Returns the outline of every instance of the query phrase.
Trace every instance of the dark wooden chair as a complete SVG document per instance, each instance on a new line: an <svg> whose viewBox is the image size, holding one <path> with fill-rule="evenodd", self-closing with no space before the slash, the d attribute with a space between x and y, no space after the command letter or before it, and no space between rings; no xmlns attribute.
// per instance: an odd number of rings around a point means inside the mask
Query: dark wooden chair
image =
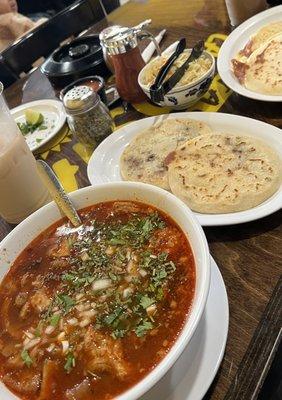
<svg viewBox="0 0 282 400"><path fill-rule="evenodd" d="M79 0L56 15L44 23L28 33L9 47L0 53L0 55L7 68L14 74L19 77L22 72L28 72L32 68L32 64L41 57L46 57L54 50L65 40L73 35L76 35L82 31L105 17L104 12L99 0Z"/></svg>
<svg viewBox="0 0 282 400"><path fill-rule="evenodd" d="M101 0L104 6L105 10L107 14L111 12L120 6L120 0Z"/></svg>
<svg viewBox="0 0 282 400"><path fill-rule="evenodd" d="M5 63L1 57L1 54L0 57L0 80L3 84L5 89L6 88L8 87L18 79L17 75L13 73Z"/></svg>

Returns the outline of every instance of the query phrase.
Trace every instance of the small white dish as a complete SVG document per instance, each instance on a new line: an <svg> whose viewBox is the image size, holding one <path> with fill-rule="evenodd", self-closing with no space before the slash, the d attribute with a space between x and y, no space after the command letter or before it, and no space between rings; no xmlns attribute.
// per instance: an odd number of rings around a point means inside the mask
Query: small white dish
<svg viewBox="0 0 282 400"><path fill-rule="evenodd" d="M124 126L116 131L102 142L96 149L90 158L87 170L88 177L92 185L108 182L123 181L120 174L119 163L120 157L123 151L133 138L142 131L165 118L189 118L199 120L207 123L212 129L217 131L257 137L265 141L269 146L273 147L282 158L282 134L281 129L257 120L245 117L223 113L203 112L184 112L180 113L175 113L142 119ZM253 208L245 211L223 214L205 214L195 213L201 225L206 226L212 226L238 224L259 219L271 214L280 209L282 205L282 184L279 190L272 196L264 202Z"/></svg>
<svg viewBox="0 0 282 400"><path fill-rule="evenodd" d="M213 56L209 52L205 51L203 53L205 57L210 59L212 63L208 71L198 79L192 83L175 87L171 90L164 96L164 100L156 103L160 106L164 106L169 107L177 110L184 109L194 104L202 97L203 97L208 90L211 84L214 75L215 69L215 60ZM138 78L138 82L140 86L144 92L150 100L150 87L143 84L143 77L146 72L150 67L150 64L155 62L156 58L147 64L140 72ZM167 49L162 53L170 56L174 51L174 49Z"/></svg>
<svg viewBox="0 0 282 400"><path fill-rule="evenodd" d="M66 116L64 110L63 104L59 100L45 99L26 103L12 109L11 112L17 124L18 123L24 123L26 122L24 113L26 109L31 109L41 113L44 117L44 122L42 125L46 126L45 130L37 129L31 133L24 135L26 141L31 151L35 151L45 144L56 135L63 126L66 120Z"/></svg>
<svg viewBox="0 0 282 400"><path fill-rule="evenodd" d="M280 96L268 95L255 92L244 87L235 76L231 68L231 61L241 49L242 50L252 35L256 33L259 29L268 24L277 21L282 21L282 5L268 9L250 18L240 25L230 34L221 47L218 55L217 64L218 73L226 85L234 91L243 96L257 100L272 102L282 102L282 95Z"/></svg>
<svg viewBox="0 0 282 400"><path fill-rule="evenodd" d="M221 363L223 357L228 333L229 317L228 299L224 283L220 271L212 257L211 258L211 282L209 294L205 310L198 327L189 345L172 368L169 371L152 389L143 396L140 400L201 400L207 391L214 378Z"/></svg>
<svg viewBox="0 0 282 400"><path fill-rule="evenodd" d="M200 321L205 308L210 286L210 256L207 241L204 233L196 218L185 204L169 192L151 185L131 182L117 182L94 187L89 186L71 193L70 196L76 209L80 209L104 201L125 200L140 201L160 209L173 218L187 236L194 256L196 272L195 293L192 305L184 325L175 342L168 353L154 369L139 382L127 391L116 397L116 400L136 400L154 386L169 370L184 351L194 334ZM0 243L0 282L13 262L23 249L45 229L61 218L61 214L54 201L38 210L23 221ZM0 400L6 400L17 399L0 381Z"/></svg>

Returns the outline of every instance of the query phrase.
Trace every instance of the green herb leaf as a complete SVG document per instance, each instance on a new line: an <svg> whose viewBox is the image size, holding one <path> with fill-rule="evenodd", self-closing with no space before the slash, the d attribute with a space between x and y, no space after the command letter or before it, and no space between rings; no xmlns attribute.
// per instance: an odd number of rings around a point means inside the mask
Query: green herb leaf
<svg viewBox="0 0 282 400"><path fill-rule="evenodd" d="M33 363L33 361L28 352L25 348L21 353L21 357L25 365L29 368Z"/></svg>
<svg viewBox="0 0 282 400"><path fill-rule="evenodd" d="M146 320L145 320L135 328L135 332L137 336L137 337L141 337L145 335L149 330L153 329L153 325L150 321Z"/></svg>
<svg viewBox="0 0 282 400"><path fill-rule="evenodd" d="M105 324L109 326L113 324L119 317L122 313L123 311L123 307L117 307L112 313L105 316L103 321L104 321Z"/></svg>
<svg viewBox="0 0 282 400"><path fill-rule="evenodd" d="M142 297L140 301L140 305L145 309L146 309L151 305L155 303L155 299L151 298L146 295Z"/></svg>
<svg viewBox="0 0 282 400"><path fill-rule="evenodd" d="M60 315L58 314L53 314L50 319L50 324L54 327L56 327L58 324L60 320Z"/></svg>
<svg viewBox="0 0 282 400"><path fill-rule="evenodd" d="M113 331L111 335L114 339L121 338L125 336L126 330L124 329L117 329Z"/></svg>
<svg viewBox="0 0 282 400"><path fill-rule="evenodd" d="M109 242L111 243L109 244L116 245L124 245L126 244L126 240L125 239L117 238L111 238Z"/></svg>
<svg viewBox="0 0 282 400"><path fill-rule="evenodd" d="M64 366L64 369L68 372L66 373L70 373L73 367L74 369L75 365L75 358L73 354L74 353L68 353L66 360L66 362Z"/></svg>
<svg viewBox="0 0 282 400"><path fill-rule="evenodd" d="M156 299L159 301L163 298L164 294L163 290L162 288L158 288L156 296Z"/></svg>
<svg viewBox="0 0 282 400"><path fill-rule="evenodd" d="M41 330L43 322L41 321L40 320L36 328L34 334L36 338L37 336L37 338L41 336Z"/></svg>
<svg viewBox="0 0 282 400"><path fill-rule="evenodd" d="M110 273L108 274L110 279L114 282L117 282L119 279L119 277L113 273L112 272L108 272Z"/></svg>
<svg viewBox="0 0 282 400"><path fill-rule="evenodd" d="M70 310L76 303L72 298L65 294L58 294L57 297L58 304L63 306L65 313L68 313Z"/></svg>
<svg viewBox="0 0 282 400"><path fill-rule="evenodd" d="M39 126L38 129L40 131L48 129L47 128L47 126L43 125Z"/></svg>

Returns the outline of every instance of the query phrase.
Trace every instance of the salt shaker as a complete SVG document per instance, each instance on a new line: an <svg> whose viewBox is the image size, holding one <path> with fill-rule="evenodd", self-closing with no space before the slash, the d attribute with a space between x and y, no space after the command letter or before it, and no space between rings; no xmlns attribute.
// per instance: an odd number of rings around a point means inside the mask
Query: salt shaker
<svg viewBox="0 0 282 400"><path fill-rule="evenodd" d="M92 150L109 135L113 132L113 122L108 109L101 101L99 96L90 86L76 86L68 91L64 96L63 103L66 111L68 124L72 132L83 145Z"/></svg>

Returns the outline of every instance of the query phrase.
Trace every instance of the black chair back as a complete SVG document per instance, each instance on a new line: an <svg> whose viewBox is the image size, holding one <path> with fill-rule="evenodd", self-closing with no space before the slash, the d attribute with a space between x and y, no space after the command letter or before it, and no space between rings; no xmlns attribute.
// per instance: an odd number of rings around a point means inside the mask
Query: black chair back
<svg viewBox="0 0 282 400"><path fill-rule="evenodd" d="M0 81L3 83L4 87L5 89L17 80L17 75L13 73L10 69L5 63L1 56L0 57Z"/></svg>
<svg viewBox="0 0 282 400"><path fill-rule="evenodd" d="M101 0L104 6L106 12L109 13L111 12L120 6L120 0Z"/></svg>
<svg viewBox="0 0 282 400"><path fill-rule="evenodd" d="M61 42L73 35L76 35L82 31L105 17L102 6L98 0L79 0L56 15L24 36L2 52L1 55L6 65L19 77L21 72L27 72L32 68L32 64L41 57L46 57L59 46Z"/></svg>

